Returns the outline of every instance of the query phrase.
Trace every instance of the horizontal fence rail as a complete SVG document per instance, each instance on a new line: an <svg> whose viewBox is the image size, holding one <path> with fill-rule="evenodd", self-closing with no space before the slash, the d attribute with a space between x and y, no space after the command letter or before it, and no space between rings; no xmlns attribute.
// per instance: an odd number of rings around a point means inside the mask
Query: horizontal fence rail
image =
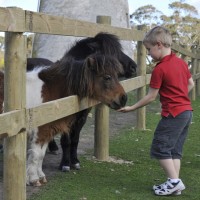
<svg viewBox="0 0 200 200"><path fill-rule="evenodd" d="M64 17L48 15L43 13L39 13L30 11L26 11L19 8L0 8L0 31L7 32L7 31L14 32L26 32L39 33L69 36L78 36L87 37L96 35L99 31L107 32L118 35L121 39L126 40L132 40L137 41L142 40L144 35L141 31L135 30L133 31L130 29L116 27L112 27L109 25L105 25L89 22L78 20L64 18Z"/></svg>
<svg viewBox="0 0 200 200"><path fill-rule="evenodd" d="M48 102L42 104L36 107L27 109L7 112L0 115L0 122L1 126L0 133L0 137L11 136L17 135L21 130L26 129L37 127L47 123L64 117L78 112L85 109L92 107L100 103L91 99L86 98L79 100L78 96L74 95L68 97ZM120 81L125 91L128 92L132 91L144 86L149 83L149 79L150 75L146 76L142 76L122 81Z"/></svg>
<svg viewBox="0 0 200 200"><path fill-rule="evenodd" d="M57 35L71 36L82 37L86 37L93 36L100 32L108 32L117 35L120 39L125 40L142 41L145 33L136 29L133 30L131 29L115 27L109 26L111 25L99 24L78 20L64 18L64 17L49 15L43 13L39 13L30 11L26 11L19 8L0 8L0 31L7 32L7 31L12 32L27 32L48 34ZM193 58L199 58L199 56L184 49L176 44L173 44L172 48L178 52Z"/></svg>

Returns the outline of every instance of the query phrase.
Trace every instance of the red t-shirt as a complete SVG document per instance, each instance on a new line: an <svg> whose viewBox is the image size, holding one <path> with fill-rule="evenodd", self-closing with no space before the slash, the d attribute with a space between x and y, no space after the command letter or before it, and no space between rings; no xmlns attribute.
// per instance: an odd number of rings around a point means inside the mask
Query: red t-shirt
<svg viewBox="0 0 200 200"><path fill-rule="evenodd" d="M171 53L171 54L164 57L155 67L152 73L150 84L150 87L153 88L159 89L160 99L160 101L162 105L162 110L161 115L163 116L167 116L170 114L175 117L177 115L184 111L188 110L192 110L191 104L190 100L188 96L188 81L191 77L191 75L187 65L183 60L179 58L173 53Z"/></svg>

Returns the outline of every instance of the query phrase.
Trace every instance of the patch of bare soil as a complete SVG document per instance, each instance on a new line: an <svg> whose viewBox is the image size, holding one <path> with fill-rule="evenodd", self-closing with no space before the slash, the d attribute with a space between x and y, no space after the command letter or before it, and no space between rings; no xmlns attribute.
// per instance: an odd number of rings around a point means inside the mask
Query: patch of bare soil
<svg viewBox="0 0 200 200"><path fill-rule="evenodd" d="M113 135L119 134L120 130L129 126L134 127L136 119L135 121L136 115L135 117L135 112L125 113L127 114L117 112L115 111L111 111L110 114L110 137L111 139ZM94 118L93 114L90 113L86 123L83 128L80 135L80 140L78 148L78 155L84 155L89 149L93 149L94 145ZM55 175L58 171L58 167L60 162L61 156L61 148L59 148L58 155L49 154L48 149L43 163L43 169L48 179ZM3 173L3 163L2 161L3 153L0 153L0 200L3 199L3 185L2 181ZM27 186L27 198L31 196L32 194L36 193L43 188L41 187L35 187ZM59 140L60 136L57 136L56 139L58 145L60 144ZM115 159L111 157L111 162ZM115 162L124 162L122 161L117 161L115 160Z"/></svg>

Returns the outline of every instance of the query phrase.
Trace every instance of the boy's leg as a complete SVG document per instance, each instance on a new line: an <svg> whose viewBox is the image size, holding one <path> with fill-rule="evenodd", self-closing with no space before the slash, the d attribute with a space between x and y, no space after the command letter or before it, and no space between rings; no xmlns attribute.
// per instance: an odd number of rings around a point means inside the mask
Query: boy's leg
<svg viewBox="0 0 200 200"><path fill-rule="evenodd" d="M178 179L178 176L175 165L174 166L174 161L171 159L163 159L159 160L160 165L163 169L167 177L171 179Z"/></svg>
<svg viewBox="0 0 200 200"><path fill-rule="evenodd" d="M187 111L183 113L182 113L178 116L170 123L167 124L170 126L166 126L170 129L171 127L171 133L173 133L173 130L175 130L177 134L171 136L173 136L178 135L178 139L171 153L172 158L160 158L158 159L160 163L161 166L169 179L163 184L161 184L162 186L153 187L156 195L168 195L173 194L180 195L181 191L185 189L185 187L182 181L178 178L181 164L182 150L185 139L187 135L189 125L191 121L192 116L192 112L191 111ZM162 131L158 131L160 127L157 127L158 134L163 133L163 130L161 126ZM172 144L172 142L176 141L175 137L174 139L169 142ZM181 126L184 125L185 123L185 127L181 130ZM161 142L157 143L157 145L162 144ZM162 152L164 153L165 152L166 154L166 151ZM178 126L176 125L180 125L180 127Z"/></svg>
<svg viewBox="0 0 200 200"><path fill-rule="evenodd" d="M173 159L174 166L176 170L177 175L179 178L179 174L181 165L181 160L179 159Z"/></svg>
<svg viewBox="0 0 200 200"><path fill-rule="evenodd" d="M156 187L157 186L152 187L154 188L154 193L157 195L177 195L181 195L181 191L185 189L185 186L179 177L180 164L180 160L178 159L172 160L174 159L160 159L159 161L160 165L163 169L167 177L169 177L166 182Z"/></svg>

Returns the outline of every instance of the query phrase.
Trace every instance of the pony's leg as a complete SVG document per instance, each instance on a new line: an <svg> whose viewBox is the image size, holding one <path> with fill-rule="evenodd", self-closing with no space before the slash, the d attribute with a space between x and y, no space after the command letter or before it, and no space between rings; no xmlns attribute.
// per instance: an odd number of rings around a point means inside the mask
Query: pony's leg
<svg viewBox="0 0 200 200"><path fill-rule="evenodd" d="M70 163L71 168L79 170L77 169L80 169L80 161L78 159L77 153L78 145L79 141L80 131L74 130L72 130L71 134L70 132L71 142L70 155L71 161L71 165Z"/></svg>
<svg viewBox="0 0 200 200"><path fill-rule="evenodd" d="M58 147L54 139L50 141L48 145L49 151L53 154L57 155L58 153Z"/></svg>
<svg viewBox="0 0 200 200"><path fill-rule="evenodd" d="M91 109L87 109L85 110L80 112L76 114L76 120L75 122L72 126L70 132L70 134L63 134L61 137L62 156L62 157L59 169L65 172L66 171L70 171L70 166L74 167L72 168L80 169L80 163L77 157L77 150L79 139L80 131L85 123L87 118L87 116Z"/></svg>
<svg viewBox="0 0 200 200"><path fill-rule="evenodd" d="M38 129L36 129L29 132L28 149L27 170L26 168L27 178L27 185L40 186L41 186L40 179L45 177L45 175L42 171L42 163L48 143L42 144L36 142L38 138Z"/></svg>
<svg viewBox="0 0 200 200"><path fill-rule="evenodd" d="M33 143L35 144L31 144L31 148L28 151L27 169L26 171L27 175L27 185L40 186L41 186L40 181L39 183L38 169L40 158L42 153L41 149L41 145L39 144Z"/></svg>
<svg viewBox="0 0 200 200"><path fill-rule="evenodd" d="M42 167L43 161L46 151L48 144L49 143L45 143L45 145L44 143L41 149L41 154L39 158L37 173L38 173L40 183L42 184L47 183L47 182L44 172L42 171Z"/></svg>
<svg viewBox="0 0 200 200"><path fill-rule="evenodd" d="M61 162L59 168L61 170L64 172L66 172L70 171L70 142L71 144L69 134L63 134L61 137L61 141L62 153L63 151Z"/></svg>
<svg viewBox="0 0 200 200"><path fill-rule="evenodd" d="M78 160L77 151L79 140L80 132L82 128L86 122L88 114L89 113L91 109L87 109L77 114L76 121L72 128L70 132L71 144L70 154L71 162L71 167L78 170L79 168L80 170L80 161Z"/></svg>

